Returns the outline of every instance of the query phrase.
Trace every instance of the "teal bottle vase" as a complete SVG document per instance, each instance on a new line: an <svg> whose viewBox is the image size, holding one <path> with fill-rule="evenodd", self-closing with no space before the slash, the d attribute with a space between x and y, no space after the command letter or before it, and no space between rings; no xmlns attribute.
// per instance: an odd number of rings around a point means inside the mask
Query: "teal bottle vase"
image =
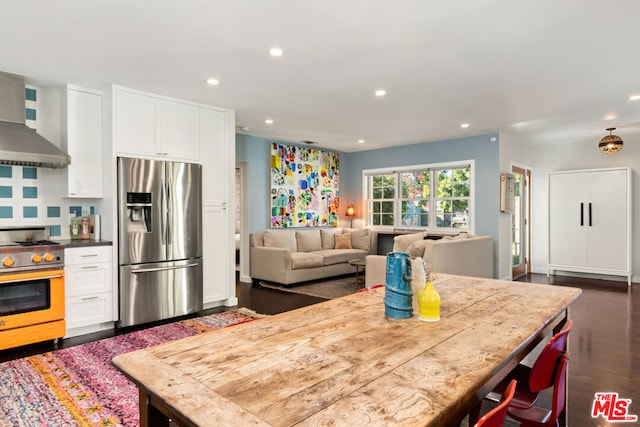
<svg viewBox="0 0 640 427"><path fill-rule="evenodd" d="M412 303L412 280L411 261L409 255L403 252L391 252L387 254L386 263L385 290L384 304L385 306L385 316L388 318L411 318L413 310Z"/></svg>

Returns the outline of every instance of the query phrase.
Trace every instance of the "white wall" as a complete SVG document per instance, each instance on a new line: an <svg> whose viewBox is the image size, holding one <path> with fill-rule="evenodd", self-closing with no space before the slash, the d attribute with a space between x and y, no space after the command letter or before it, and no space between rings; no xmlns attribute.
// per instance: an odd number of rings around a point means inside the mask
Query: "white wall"
<svg viewBox="0 0 640 427"><path fill-rule="evenodd" d="M530 157L533 167L531 188L532 196L532 216L531 220L532 238L532 272L547 273L548 217L548 173L552 171L617 167L629 167L634 169L633 178L633 210L634 214L633 251L634 255L633 276L634 283L640 281L640 256L638 258L640 241L640 224L638 220L640 213L640 182L638 182L638 173L640 169L640 135L622 135L624 142L624 147L619 153L612 155L606 155L600 152L597 147L598 140L586 142L558 144L536 146L531 149ZM612 275L607 278L616 279ZM625 278L616 278L621 280Z"/></svg>

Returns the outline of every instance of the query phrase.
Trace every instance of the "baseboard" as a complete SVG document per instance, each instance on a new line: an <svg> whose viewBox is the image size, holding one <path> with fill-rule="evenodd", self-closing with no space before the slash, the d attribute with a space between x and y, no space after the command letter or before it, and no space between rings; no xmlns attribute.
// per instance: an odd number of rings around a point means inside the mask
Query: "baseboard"
<svg viewBox="0 0 640 427"><path fill-rule="evenodd" d="M240 275L239 280L240 282L247 283L252 283L252 278L249 276L244 275Z"/></svg>

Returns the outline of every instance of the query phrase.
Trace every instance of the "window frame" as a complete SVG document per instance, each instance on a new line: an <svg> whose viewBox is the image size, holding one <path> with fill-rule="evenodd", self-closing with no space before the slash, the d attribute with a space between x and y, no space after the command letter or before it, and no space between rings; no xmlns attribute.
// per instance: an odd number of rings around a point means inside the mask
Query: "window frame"
<svg viewBox="0 0 640 427"><path fill-rule="evenodd" d="M364 209L364 226L378 231L409 230L423 230L437 234L457 234L462 231L475 234L475 160L461 160L457 161L423 164L371 169L363 169L362 174L362 205ZM469 220L466 228L438 227L435 220L438 199L436 186L437 174L430 175L429 218L429 226L406 226L401 223L401 208L403 199L401 189L401 173L423 171L427 170L434 171L445 169L455 169L469 167L469 191L468 204ZM394 206L394 225L373 225L371 220L373 212L369 212L369 177L376 175L387 175L390 174L396 175Z"/></svg>

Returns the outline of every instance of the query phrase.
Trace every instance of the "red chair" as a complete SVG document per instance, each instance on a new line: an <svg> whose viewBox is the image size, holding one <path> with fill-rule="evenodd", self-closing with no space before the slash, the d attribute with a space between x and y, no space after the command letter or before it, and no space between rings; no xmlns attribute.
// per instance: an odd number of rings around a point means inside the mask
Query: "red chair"
<svg viewBox="0 0 640 427"><path fill-rule="evenodd" d="M569 333L572 327L572 321L568 320L564 328L550 339L541 352L531 368L520 363L514 370L485 397L486 400L499 401L502 393L511 379L516 379L518 383L514 397L510 406L514 408L527 408L532 406L538 398L540 392L552 386L553 385L555 368L560 355L566 351L566 344Z"/></svg>
<svg viewBox="0 0 640 427"><path fill-rule="evenodd" d="M483 416L475 425L475 427L499 427L503 426L504 420L507 414L507 410L513 398L516 388L517 380L512 380L506 388L499 405Z"/></svg>
<svg viewBox="0 0 640 427"><path fill-rule="evenodd" d="M567 367L569 354L565 353L559 357L554 378L553 388L552 407L551 409L542 408L537 406L532 406L527 409L520 409L509 407L507 411L509 416L521 422L520 427L546 427L559 426L558 418L565 405L565 386Z"/></svg>
<svg viewBox="0 0 640 427"><path fill-rule="evenodd" d="M368 287L362 288L357 290L357 293L368 291L374 289L379 288L385 286L382 284L378 284Z"/></svg>
<svg viewBox="0 0 640 427"><path fill-rule="evenodd" d="M513 398L510 407L514 408L525 409L531 407L536 401L541 391L551 387L553 385L555 369L559 356L566 351L566 346L568 335L572 327L572 321L569 319L563 329L552 337L542 350L532 367L520 364L512 371L490 392L484 398L498 403L506 388L512 379L516 380L518 384ZM478 419L481 409L481 403L469 415L470 424Z"/></svg>

